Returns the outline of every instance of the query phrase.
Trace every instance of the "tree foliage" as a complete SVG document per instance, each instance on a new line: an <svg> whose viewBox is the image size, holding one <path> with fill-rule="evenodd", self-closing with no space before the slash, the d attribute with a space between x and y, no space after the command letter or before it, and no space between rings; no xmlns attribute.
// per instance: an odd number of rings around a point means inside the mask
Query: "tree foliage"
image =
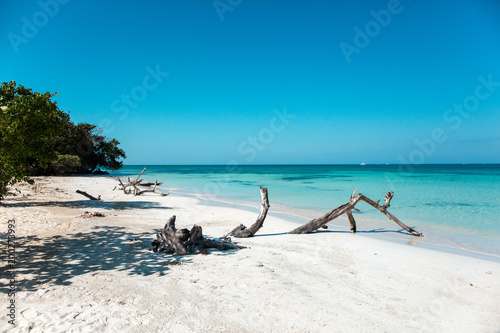
<svg viewBox="0 0 500 333"><path fill-rule="evenodd" d="M127 157L122 149L118 148L119 142L115 139L109 139L101 135L101 130L94 125L83 123L75 125L69 121L65 127L64 135L58 138L57 146L56 150L62 154L79 157L80 163L75 172L80 173L91 173L101 168L111 170L116 170L122 167L123 162L118 159ZM57 167L53 163L52 168ZM61 171L56 168L56 172Z"/></svg>
<svg viewBox="0 0 500 333"><path fill-rule="evenodd" d="M111 170L119 169L122 165L121 158L126 158L123 150L118 148L119 142L114 139L109 139L101 135L101 131L94 125L84 123L75 125L70 119L69 115L58 108L57 103L50 100L54 95L48 92L44 93L35 92L12 81L4 84L0 87L0 198L5 195L8 186L19 181L31 182L29 176L44 174L93 173L99 168Z"/></svg>
<svg viewBox="0 0 500 333"><path fill-rule="evenodd" d="M7 186L18 181L30 181L28 177L36 168L46 168L57 157L54 148L54 138L62 132L64 124L68 120L68 116L61 111L54 102L50 101L52 95L48 93L37 93L20 85L17 89L14 81L7 83L3 83L0 89L0 105L1 109L0 122L0 197L5 194Z"/></svg>

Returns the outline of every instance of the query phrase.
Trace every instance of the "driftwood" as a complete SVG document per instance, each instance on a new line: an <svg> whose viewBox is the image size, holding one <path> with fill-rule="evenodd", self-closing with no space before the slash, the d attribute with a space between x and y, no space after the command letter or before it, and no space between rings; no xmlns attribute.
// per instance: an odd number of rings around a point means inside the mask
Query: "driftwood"
<svg viewBox="0 0 500 333"><path fill-rule="evenodd" d="M155 183L146 183L146 186L151 186L148 184L150 184L154 185L153 189L141 189L137 186L141 186L142 179L140 179L141 175L146 171L145 167L133 181L129 176L128 179L128 184L125 185L119 177L117 177L121 187L125 194L141 195L147 192L152 192L158 194L162 196L166 196L170 194L168 193L163 193L156 189L156 186L162 184L155 181ZM131 188L129 189L127 191L127 188Z"/></svg>
<svg viewBox="0 0 500 333"><path fill-rule="evenodd" d="M267 188L260 186L261 198L261 207L260 212L255 223L248 228L242 224L241 224L230 232L227 236L233 236L238 238L242 238L253 237L258 230L262 227L268 211L269 207L270 207L268 199L268 193Z"/></svg>
<svg viewBox="0 0 500 333"><path fill-rule="evenodd" d="M78 216L76 217L79 218L84 218L101 217L105 217L106 215L102 213L98 212L94 212L94 213L87 211L85 211L85 212Z"/></svg>
<svg viewBox="0 0 500 333"><path fill-rule="evenodd" d="M90 199L91 200L101 200L101 196L100 195L96 198L93 196L84 191L76 190L76 193L80 194Z"/></svg>
<svg viewBox="0 0 500 333"><path fill-rule="evenodd" d="M138 186L145 187L149 187L153 186L162 185L162 183L161 182L157 182L157 181L156 179L154 183L152 182L142 183L142 182L138 184Z"/></svg>
<svg viewBox="0 0 500 333"><path fill-rule="evenodd" d="M131 186L134 190L134 196L136 191L140 191L139 190L137 187L138 184L143 181L140 178L140 177L146 170L146 168L144 168L139 174L135 180L131 181L130 177L128 177L128 184L126 185L123 184L122 180L118 177L117 177L120 184L125 194L129 194L131 193L130 189L127 193L127 188Z"/></svg>
<svg viewBox="0 0 500 333"><path fill-rule="evenodd" d="M361 194L354 195L357 189L354 189L349 202L336 208L322 216L316 219L314 219L303 225L289 232L289 234L301 234L313 232L320 228L324 227L327 223L343 214L346 214L350 223L350 231L355 234L356 230L356 223L351 210L355 210L355 206L359 201L363 201L374 207L396 223L406 231L415 236L423 236L423 234L416 231L406 225L386 210L390 207L390 202L394 195L393 191L386 193L388 194L384 197L385 203L382 207L379 203L380 201L374 201Z"/></svg>
<svg viewBox="0 0 500 333"><path fill-rule="evenodd" d="M148 189L140 190L136 191L135 195L142 195L144 193L148 192L152 192L158 194L162 196L166 196L170 194L168 193L164 193L157 190L156 191L156 186L160 184L158 183L156 183L152 189ZM140 183L139 185L141 185Z"/></svg>
<svg viewBox="0 0 500 333"><path fill-rule="evenodd" d="M176 229L175 225L176 217L174 214L167 222L162 232L157 234L157 238L152 243L152 248L154 252L161 252L179 255L194 254L208 254L208 248L215 248L219 250L238 249L246 248L244 247L233 243L229 237L222 237L218 239L212 239L204 238L201 227L196 225L195 224L191 230L185 229Z"/></svg>
<svg viewBox="0 0 500 333"><path fill-rule="evenodd" d="M22 195L22 193L19 189L15 188L9 188L8 190L7 188L6 196L15 196ZM1 201L1 196L0 199Z"/></svg>

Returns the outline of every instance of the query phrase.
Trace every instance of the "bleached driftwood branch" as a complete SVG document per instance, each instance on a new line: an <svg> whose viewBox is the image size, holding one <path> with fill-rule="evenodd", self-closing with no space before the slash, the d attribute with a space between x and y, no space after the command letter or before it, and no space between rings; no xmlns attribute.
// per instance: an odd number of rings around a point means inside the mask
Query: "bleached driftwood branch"
<svg viewBox="0 0 500 333"><path fill-rule="evenodd" d="M349 202L336 208L322 216L316 219L314 219L303 225L289 232L289 234L301 234L314 232L318 229L324 227L329 222L345 213L350 221L350 229L352 233L356 233L356 223L351 211L355 209L355 205L360 201L364 201L384 214L390 219L396 223L406 231L415 236L423 236L423 234L416 231L406 225L386 210L390 207L390 202L394 195L392 191L387 193L385 197L385 205L381 206L379 203L380 200L376 202L365 196L360 193L360 194L355 195L356 187L351 195Z"/></svg>
<svg viewBox="0 0 500 333"><path fill-rule="evenodd" d="M126 194L142 195L143 193L152 192L158 194L162 196L166 196L170 194L168 193L163 193L156 189L156 186L161 184L156 181L155 179L155 183L150 183L149 182L147 186L149 186L149 184L153 184L154 185L153 189L145 189L143 190L137 187L141 185L142 179L140 179L141 175L146 171L145 167L133 181L129 176L128 179L128 184L125 185L119 177L117 177L118 180L120 184L121 188L124 192ZM127 188L131 188L129 189L127 191Z"/></svg>
<svg viewBox="0 0 500 333"><path fill-rule="evenodd" d="M76 190L76 193L80 194L90 199L91 200L101 200L101 196L99 195L97 198L91 195L84 191Z"/></svg>
<svg viewBox="0 0 500 333"><path fill-rule="evenodd" d="M261 198L261 207L260 212L255 223L248 228L242 224L241 224L230 232L227 236L233 236L238 238L242 238L253 237L258 230L262 227L268 211L269 207L270 207L268 197L268 192L267 188L260 186Z"/></svg>
<svg viewBox="0 0 500 333"><path fill-rule="evenodd" d="M152 182L142 183L142 182L139 184L138 185L142 187L149 187L158 185L158 186L163 184L161 182L157 182L157 181L156 179L154 183Z"/></svg>

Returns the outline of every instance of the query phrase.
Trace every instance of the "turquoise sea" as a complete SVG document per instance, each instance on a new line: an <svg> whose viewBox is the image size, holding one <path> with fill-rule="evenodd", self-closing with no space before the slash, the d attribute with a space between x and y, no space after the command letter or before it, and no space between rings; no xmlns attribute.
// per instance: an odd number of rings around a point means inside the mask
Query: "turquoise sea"
<svg viewBox="0 0 500 333"><path fill-rule="evenodd" d="M482 253L500 257L500 165L480 165L287 165L252 165L244 166L206 165L187 166L159 165L146 166L147 170L142 179L163 182L162 187L174 195L196 195L213 203L238 205L244 208L257 210L260 203L259 185L268 187L272 214L288 214L289 219L298 223L303 223L347 202L354 188L375 201L382 198L391 189L395 193L389 211L403 222L424 234L424 239L411 236L402 231L400 227L369 205L360 202L356 207L362 210L355 214L359 232L364 235L398 241L404 241L414 245L429 245L452 249L462 249L474 254ZM349 230L347 219L343 217L331 222L330 229L345 233ZM138 174L144 166L134 166L128 165L115 174L121 176L133 176Z"/></svg>

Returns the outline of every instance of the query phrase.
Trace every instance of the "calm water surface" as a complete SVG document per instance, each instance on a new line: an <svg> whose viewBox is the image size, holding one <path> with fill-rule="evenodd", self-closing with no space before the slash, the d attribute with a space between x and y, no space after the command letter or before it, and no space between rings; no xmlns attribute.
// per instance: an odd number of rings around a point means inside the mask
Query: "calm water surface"
<svg viewBox="0 0 500 333"><path fill-rule="evenodd" d="M348 201L353 189L375 200L381 199L389 191L394 191L395 195L391 203L390 211L403 222L424 233L426 240L452 247L493 254L500 256L500 165L422 165L418 166L392 165L297 165L248 166L148 166L143 178L152 181L157 178L168 191L190 193L197 193L209 198L238 203L251 203L256 206L260 203L259 185L268 187L272 211L281 211L304 216L304 220L320 215ZM356 207L362 210L354 216L360 225L358 229L378 233L386 237L402 237L399 227L369 205L360 202ZM144 166L126 166L117 173L121 176L137 175ZM332 222L342 230L348 230L347 225L342 220Z"/></svg>

